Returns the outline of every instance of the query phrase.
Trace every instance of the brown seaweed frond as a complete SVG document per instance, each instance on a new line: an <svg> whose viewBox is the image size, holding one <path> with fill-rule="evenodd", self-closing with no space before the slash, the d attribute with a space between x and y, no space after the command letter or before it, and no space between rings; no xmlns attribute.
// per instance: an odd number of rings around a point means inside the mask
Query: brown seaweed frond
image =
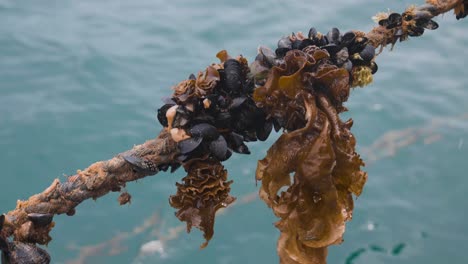
<svg viewBox="0 0 468 264"><path fill-rule="evenodd" d="M207 246L214 233L214 229L215 215L218 210L226 207L235 201L235 197L230 196L230 192L232 181L227 181L227 172L219 162L197 160L186 164L185 167L188 173L187 176L182 179L182 183L177 183L177 193L170 197L170 205L178 210L176 215L178 219L186 223L188 233L194 227L199 228L204 234L205 242L201 245L201 249Z"/></svg>

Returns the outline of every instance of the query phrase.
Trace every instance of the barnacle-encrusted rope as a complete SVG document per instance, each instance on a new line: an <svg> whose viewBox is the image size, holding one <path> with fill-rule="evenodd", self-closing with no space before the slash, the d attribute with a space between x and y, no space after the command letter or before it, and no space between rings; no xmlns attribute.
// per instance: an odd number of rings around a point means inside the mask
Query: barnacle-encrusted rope
<svg viewBox="0 0 468 264"><path fill-rule="evenodd" d="M110 160L98 162L68 178L66 182L55 181L43 192L18 203L16 209L0 216L0 247L3 263L50 263L50 257L47 252L34 244L47 245L51 239L49 232L54 227L53 216L57 214L73 215L76 206L88 198L96 199L112 191L117 193L129 182L170 169L174 171L182 165L188 174L177 186L177 193L171 197L170 204L178 210L176 216L187 224L187 228L196 227L202 230L207 241L201 247L205 247L213 235L214 218L217 210L227 206L236 199L229 195L231 181L227 181L227 172L220 162L228 159L233 153L250 154L246 142L267 139L273 128L277 131L283 129L284 133L269 150L265 159L259 161L256 177L261 183L260 196L280 219L276 224L282 233L278 242L278 253L282 264L307 263L325 263L328 245L341 243L346 221L351 220L353 208L353 195L360 195L368 175L360 169L364 164L355 150L356 141L351 132L352 119L342 123L339 114L348 110L343 104L347 101L351 87L364 86L372 82L372 76L377 72L376 49L422 35L425 29L435 30L438 26L432 18L453 9L457 19L466 17L468 10L468 0L427 0L425 5L409 7L404 13L379 13L374 18L380 24L369 32L351 31L342 34L336 27L324 35L312 27L306 37L300 32L281 38L275 51L261 46L255 60L250 66L242 55L233 59L225 50L217 54L220 63L210 65L206 70L191 76L174 87L174 93L158 111L158 120L165 127L158 137L121 154ZM130 202L131 196L124 191L119 198L119 204Z"/></svg>

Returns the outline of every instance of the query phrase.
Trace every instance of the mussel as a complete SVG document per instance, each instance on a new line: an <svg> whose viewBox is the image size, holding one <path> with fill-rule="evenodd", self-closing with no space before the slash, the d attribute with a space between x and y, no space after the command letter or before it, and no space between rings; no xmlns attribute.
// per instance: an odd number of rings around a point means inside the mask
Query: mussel
<svg viewBox="0 0 468 264"><path fill-rule="evenodd" d="M3 264L28 264L32 263L37 264L49 264L51 259L49 254L43 249L33 244L19 242L17 241L11 242L3 241L4 248L0 248L2 251L2 255L1 259ZM6 248L4 247L6 243Z"/></svg>
<svg viewBox="0 0 468 264"><path fill-rule="evenodd" d="M54 215L52 214L31 213L30 213L28 216L29 219L35 226L40 227L44 227L49 225L52 221Z"/></svg>

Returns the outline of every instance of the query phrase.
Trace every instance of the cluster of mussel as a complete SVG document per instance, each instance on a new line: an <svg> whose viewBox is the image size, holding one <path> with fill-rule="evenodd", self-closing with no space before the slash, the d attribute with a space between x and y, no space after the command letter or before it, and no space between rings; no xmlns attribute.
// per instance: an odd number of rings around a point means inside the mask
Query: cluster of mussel
<svg viewBox="0 0 468 264"><path fill-rule="evenodd" d="M34 244L30 243L15 241L10 242L5 238L1 236L3 227L5 222L5 215L0 215L0 250L2 251L1 258L1 263L10 264L29 263L46 264L50 263L50 257L48 253L44 250ZM29 214L28 217L32 224L40 228L49 226L52 221L52 215L48 214Z"/></svg>
<svg viewBox="0 0 468 264"><path fill-rule="evenodd" d="M420 36L424 33L425 29L434 30L438 28L438 24L431 19L437 14L437 10L434 5L427 4L422 6L414 7L410 8L401 14L397 13L383 13L377 16L378 24L388 29L393 29L394 31L393 35L395 40L399 39L401 41L407 40L408 36L412 37L416 37Z"/></svg>
<svg viewBox="0 0 468 264"><path fill-rule="evenodd" d="M158 111L158 120L170 133L173 140L177 142L180 153L177 159L180 163L196 158L205 159L209 158L219 161L227 160L234 152L244 154L251 153L244 142L260 140L265 141L272 130L273 124L266 120L266 116L263 110L257 107L252 98L254 84L249 76L250 69L244 57L231 58L224 50L217 55L221 60L221 64L214 64L208 67L204 72L200 72L196 78L193 74L187 79L173 87L174 91L172 98L165 100L165 104Z"/></svg>
<svg viewBox="0 0 468 264"><path fill-rule="evenodd" d="M309 31L307 37L301 32L293 33L289 36L285 36L278 41L277 49L274 52L265 47L260 47L255 61L252 66L254 75L255 75L257 84L263 85L266 80L267 74L270 68L274 66L281 66L284 62L284 58L287 53L292 50L302 50L312 46L317 47L328 52L329 56L329 60L332 64L345 69L349 72L350 80L356 86L363 86L368 84L368 82L361 82L357 78L353 78L356 72L365 69L371 74L376 74L378 67L374 60L375 54L375 49L369 42L364 32L356 31L349 31L341 34L338 28L333 28L326 34L322 34L312 27Z"/></svg>

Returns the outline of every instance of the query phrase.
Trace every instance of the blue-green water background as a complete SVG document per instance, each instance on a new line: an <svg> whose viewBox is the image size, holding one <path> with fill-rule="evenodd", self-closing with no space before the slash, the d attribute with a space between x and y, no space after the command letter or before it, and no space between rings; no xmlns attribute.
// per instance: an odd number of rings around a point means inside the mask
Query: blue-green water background
<svg viewBox="0 0 468 264"><path fill-rule="evenodd" d="M24 199L46 188L54 178L64 178L96 161L106 159L156 135L162 127L155 121L155 111L161 104L161 98L171 93L170 87L217 60L214 55L221 49L253 59L259 44L275 47L278 38L293 31L307 31L311 25L324 32L335 26L343 30L355 29L370 30L373 24L370 17L378 11L404 10L412 1L365 0L289 1L270 0L254 1L203 0L145 1L10 1L0 0L0 213L14 209L17 199ZM347 226L344 244L330 248L329 263L467 263L468 237L467 217L468 161L468 121L460 116L468 112L468 71L466 65L468 38L468 21L456 21L452 14L437 19L441 28L397 46L393 52L386 50L378 58L379 70L372 85L354 91L347 105L355 122L353 129L364 159L373 161L368 164L369 179L362 195L357 200L353 219ZM277 219L259 199L237 206L217 218L214 238L206 250L198 250L203 240L200 232L181 233L179 237L164 244L165 253L143 257L138 256L141 245L159 238L148 231L121 242L126 249L115 256L101 255L85 259L85 263L277 263L276 244L278 233L272 223ZM118 206L115 193L95 201L88 201L79 206L74 217L61 216L54 218L57 224L52 233L54 239L48 247L55 263L63 263L78 258L76 247L101 243L121 232L130 231L154 213L159 215L157 229L161 232L180 225L168 203L168 195L175 193L175 182L184 175L180 169L175 175L164 173L129 184L127 189L134 196L130 206ZM265 143L249 144L253 154L249 156L234 156L225 164L234 182L232 194L239 197L257 191L254 176L257 160L262 158L277 136L273 136ZM377 149L379 160L368 147L388 131L402 130L416 126L406 137L415 137L416 141L391 153L392 143Z"/></svg>

